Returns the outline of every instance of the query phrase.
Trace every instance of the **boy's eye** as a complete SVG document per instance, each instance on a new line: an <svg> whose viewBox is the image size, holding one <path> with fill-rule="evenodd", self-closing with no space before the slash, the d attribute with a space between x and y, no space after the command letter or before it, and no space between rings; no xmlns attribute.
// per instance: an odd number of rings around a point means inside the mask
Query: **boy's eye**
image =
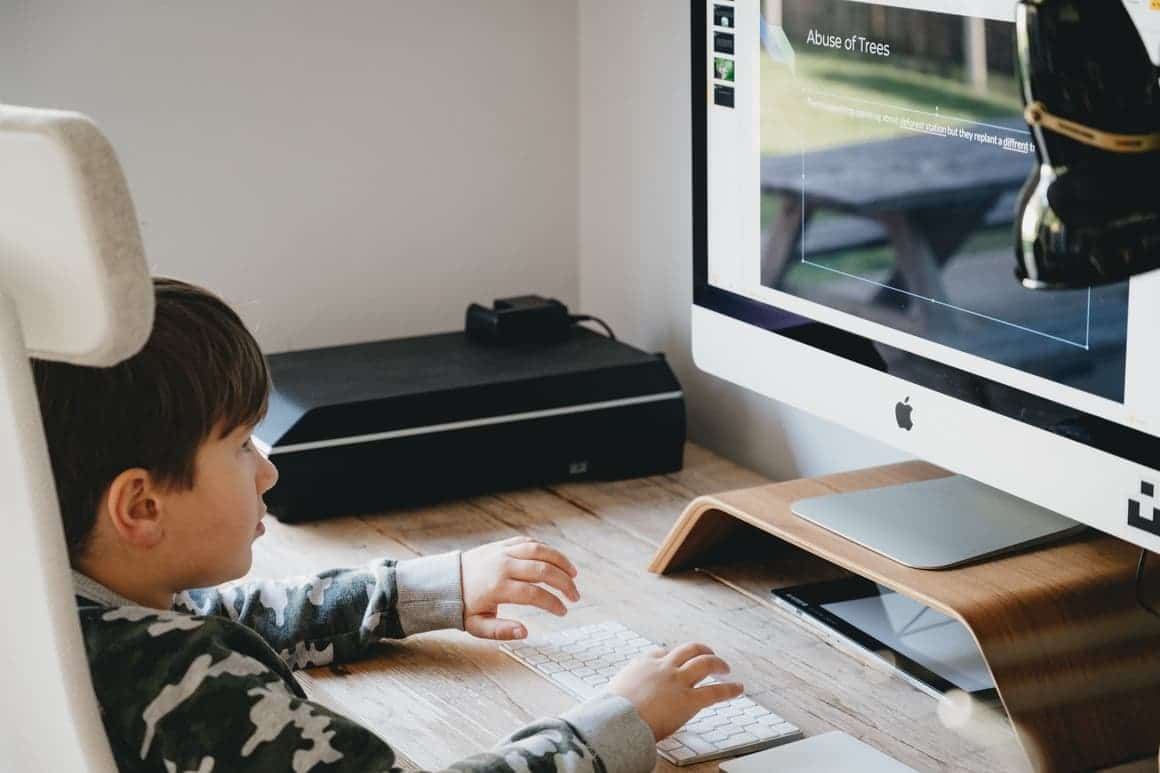
<svg viewBox="0 0 1160 773"><path fill-rule="evenodd" d="M242 445L242 450L250 450L252 447L252 438L248 438Z"/></svg>

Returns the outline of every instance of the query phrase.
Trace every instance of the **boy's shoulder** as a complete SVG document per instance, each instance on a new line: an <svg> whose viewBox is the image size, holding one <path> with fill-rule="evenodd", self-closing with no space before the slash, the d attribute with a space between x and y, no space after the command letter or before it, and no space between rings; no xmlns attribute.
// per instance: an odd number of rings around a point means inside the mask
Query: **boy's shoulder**
<svg viewBox="0 0 1160 773"><path fill-rule="evenodd" d="M208 749L224 744L240 747L244 740L222 738L239 732L234 715L252 701L239 700L240 694L262 685L273 700L292 701L306 697L285 664L255 631L228 619L134 606L109 606L77 596L76 602L92 679L104 723L120 765L138 765L150 756L151 746L159 733L173 734L179 721L183 734L209 741Z"/></svg>
<svg viewBox="0 0 1160 773"><path fill-rule="evenodd" d="M141 678L151 674L170 681L176 669L185 668L207 655L213 664L228 659L238 668L252 671L258 668L275 672L277 676L295 684L286 665L258 633L244 625L224 617L194 615L178 610L165 610L129 605L107 605L77 595L76 604L86 650L95 681L128 682L125 687L135 690L148 689ZM250 666L237 665L247 660L255 662Z"/></svg>

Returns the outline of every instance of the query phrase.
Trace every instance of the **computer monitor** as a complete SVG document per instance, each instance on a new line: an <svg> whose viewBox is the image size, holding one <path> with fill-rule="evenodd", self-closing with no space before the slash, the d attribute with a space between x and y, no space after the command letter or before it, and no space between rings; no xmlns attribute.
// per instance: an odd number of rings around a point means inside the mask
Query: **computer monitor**
<svg viewBox="0 0 1160 773"><path fill-rule="evenodd" d="M929 488L877 490L869 498L805 504L798 513L911 566L946 567L1070 531L1076 522L1160 552L1160 271L1114 286L1067 292L1039 292L1022 288L1013 276L1016 200L1037 155L1021 110L1014 0L692 0L694 246L693 355L702 370L882 440L964 477ZM1139 2L1128 5L1151 51L1160 51L1160 14Z"/></svg>

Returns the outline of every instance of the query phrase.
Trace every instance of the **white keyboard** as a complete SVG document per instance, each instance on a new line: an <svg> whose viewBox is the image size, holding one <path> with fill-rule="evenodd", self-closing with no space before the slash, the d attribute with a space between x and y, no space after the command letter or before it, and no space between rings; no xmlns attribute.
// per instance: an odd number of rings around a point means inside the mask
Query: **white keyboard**
<svg viewBox="0 0 1160 773"><path fill-rule="evenodd" d="M617 622L606 622L501 645L502 650L583 701L599 694L615 674L630 660L657 646ZM657 744L660 755L677 766L685 766L723 757L744 754L800 738L802 734L798 728L746 697L742 696L704 709L673 735Z"/></svg>

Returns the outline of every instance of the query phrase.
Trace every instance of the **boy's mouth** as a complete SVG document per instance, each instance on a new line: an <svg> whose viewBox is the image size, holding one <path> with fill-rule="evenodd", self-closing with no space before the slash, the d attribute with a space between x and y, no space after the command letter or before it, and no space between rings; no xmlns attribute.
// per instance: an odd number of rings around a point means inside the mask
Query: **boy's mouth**
<svg viewBox="0 0 1160 773"><path fill-rule="evenodd" d="M255 530L258 537L264 534L266 530L263 520L259 520Z"/></svg>

